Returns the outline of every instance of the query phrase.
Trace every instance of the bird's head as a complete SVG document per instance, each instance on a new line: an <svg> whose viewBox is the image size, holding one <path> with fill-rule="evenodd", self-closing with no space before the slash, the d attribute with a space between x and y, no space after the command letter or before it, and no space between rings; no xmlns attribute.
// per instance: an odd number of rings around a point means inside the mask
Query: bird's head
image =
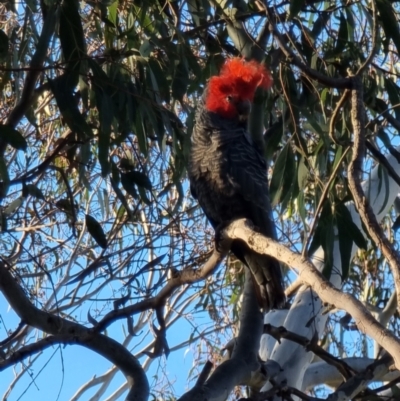
<svg viewBox="0 0 400 401"><path fill-rule="evenodd" d="M271 86L272 82L271 75L264 66L255 61L248 61L238 58L234 58L226 61L219 75L211 78L208 84L205 101L205 106L208 111L215 113L225 118L237 118L241 121L246 121L251 110L251 104L253 100L256 89L260 87L267 89Z"/></svg>

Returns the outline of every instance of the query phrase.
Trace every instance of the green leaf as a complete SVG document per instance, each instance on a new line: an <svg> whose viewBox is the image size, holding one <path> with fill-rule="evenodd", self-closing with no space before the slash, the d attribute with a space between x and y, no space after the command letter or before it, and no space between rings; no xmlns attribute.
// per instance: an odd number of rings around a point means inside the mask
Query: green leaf
<svg viewBox="0 0 400 401"><path fill-rule="evenodd" d="M210 5L208 1L202 0L188 0L187 3L188 9L195 25L195 26L199 26L206 22L208 12L209 12Z"/></svg>
<svg viewBox="0 0 400 401"><path fill-rule="evenodd" d="M134 198L137 199L138 197L138 195L134 185L134 182L131 176L130 177L130 173L122 173L120 174L121 178L121 183L126 192Z"/></svg>
<svg viewBox="0 0 400 401"><path fill-rule="evenodd" d="M315 21L312 28L311 32L314 38L314 40L316 40L323 30L326 25L333 14L333 13L329 11L332 6L331 7L324 11L320 12L318 17Z"/></svg>
<svg viewBox="0 0 400 401"><path fill-rule="evenodd" d="M398 86L394 83L392 79L388 78L385 78L385 87L391 104L394 109L395 114L397 119L399 120L400 118L400 90Z"/></svg>
<svg viewBox="0 0 400 401"><path fill-rule="evenodd" d="M292 70L286 67L283 70L283 78L282 82L284 87L285 95L285 102L287 103L287 107L290 112L290 118L289 129L295 129L299 132L300 131L299 120L299 107L303 106L299 102L299 96L296 78Z"/></svg>
<svg viewBox="0 0 400 401"><path fill-rule="evenodd" d="M143 187L139 186L138 189L140 196L140 197L142 200L146 205L150 205L151 203L150 199L147 196L146 192Z"/></svg>
<svg viewBox="0 0 400 401"><path fill-rule="evenodd" d="M311 241L308 252L309 255L313 255L316 250L322 245L323 241L323 236L325 227L332 219L332 215L330 203L329 201L325 201L324 205L320 214L316 229L315 230L314 235Z"/></svg>
<svg viewBox="0 0 400 401"><path fill-rule="evenodd" d="M19 131L8 125L6 125L0 124L0 138L4 141L11 146L16 149L25 151L27 148L27 142L26 140Z"/></svg>
<svg viewBox="0 0 400 401"><path fill-rule="evenodd" d="M0 200L4 198L8 192L9 188L10 179L9 176L6 162L3 156L0 156L0 177L2 181L0 183Z"/></svg>
<svg viewBox="0 0 400 401"><path fill-rule="evenodd" d="M389 179L389 175L386 169L383 165L379 164L378 169L378 175L379 181L378 185L377 198L381 193L382 189L382 185L384 184L385 196L381 209L377 213L378 215L384 210L387 205L389 197L390 186Z"/></svg>
<svg viewBox="0 0 400 401"><path fill-rule="evenodd" d="M23 189L22 192L24 197L28 196L29 195L33 196L39 199L44 200L44 196L42 192L36 185L32 184L26 184L28 185L23 185Z"/></svg>
<svg viewBox="0 0 400 401"><path fill-rule="evenodd" d="M118 219L122 219L126 210L132 222L133 220L134 222L134 217L132 212L129 206L128 202L122 192L119 188L117 183L114 181L112 177L111 176L110 181L110 182L119 200L121 201L122 205L119 209L117 216Z"/></svg>
<svg viewBox="0 0 400 401"><path fill-rule="evenodd" d="M309 172L307 167L305 163L304 157L301 157L298 163L297 180L298 178L298 186L301 192L305 187L306 185Z"/></svg>
<svg viewBox="0 0 400 401"><path fill-rule="evenodd" d="M322 234L323 240L321 245L324 251L324 267L321 273L328 279L330 279L333 267L333 254L335 235L334 231L333 216L331 216L330 221L326 222L325 227Z"/></svg>
<svg viewBox="0 0 400 401"><path fill-rule="evenodd" d="M21 206L23 202L23 198L21 195L21 197L14 199L4 210L4 214L5 216L9 216L15 213Z"/></svg>
<svg viewBox="0 0 400 401"><path fill-rule="evenodd" d="M332 213L331 204L328 199L325 202L320 215L317 226L314 233L308 252L311 255L321 246L324 252L324 267L322 272L325 277L329 279L330 278L333 266L333 262L334 232L334 219Z"/></svg>
<svg viewBox="0 0 400 401"><path fill-rule="evenodd" d="M265 147L265 154L266 160L270 161L273 155L276 151L282 138L284 132L283 119L284 118L280 118L277 122L272 125L266 132L264 136Z"/></svg>
<svg viewBox="0 0 400 401"><path fill-rule="evenodd" d="M7 35L4 31L0 29L0 60L4 60L6 57L8 53L9 49L9 40Z"/></svg>
<svg viewBox="0 0 400 401"><path fill-rule="evenodd" d="M7 217L0 209L0 232L6 232L7 230Z"/></svg>
<svg viewBox="0 0 400 401"><path fill-rule="evenodd" d="M64 74L53 80L48 80L53 93L62 116L64 120L71 130L72 131L78 133L79 138L83 140L92 137L92 131L79 109L73 94L75 87L74 80L71 76L71 74Z"/></svg>
<svg viewBox="0 0 400 401"><path fill-rule="evenodd" d="M139 103L140 113L136 113L136 120L135 129L136 127L135 133L137 137L140 151L141 151L144 156L148 156L148 145L147 138L145 130L143 123L143 115L144 111L143 109L145 106L141 103Z"/></svg>
<svg viewBox="0 0 400 401"><path fill-rule="evenodd" d="M117 166L112 160L111 163L111 174L113 181L117 184L119 184L120 180L120 171Z"/></svg>
<svg viewBox="0 0 400 401"><path fill-rule="evenodd" d="M81 61L85 59L86 50L85 49L85 39L81 19L79 13L79 2L76 0L63 1L62 3L59 20L59 35L61 47L64 59L67 61L67 67L65 75L69 75L72 88L78 84Z"/></svg>
<svg viewBox="0 0 400 401"><path fill-rule="evenodd" d="M290 143L287 143L277 158L271 180L270 188L271 198L271 203L273 206L277 205L280 201L284 199L288 193L296 176L296 164L293 152Z"/></svg>
<svg viewBox="0 0 400 401"><path fill-rule="evenodd" d="M118 1L114 1L109 7L108 5L108 18L112 23L115 26L117 26L117 22L118 14L117 15L118 7Z"/></svg>
<svg viewBox="0 0 400 401"><path fill-rule="evenodd" d="M354 42L355 38L354 35L355 23L353 13L351 8L349 7L345 7L345 11L347 19L348 40L350 42Z"/></svg>
<svg viewBox="0 0 400 401"><path fill-rule="evenodd" d="M299 13L306 3L306 0L290 0L290 8L289 6L290 13L289 18L293 18L297 16L298 12Z"/></svg>
<svg viewBox="0 0 400 401"><path fill-rule="evenodd" d="M348 228L347 220L343 213L336 213L336 220L338 232L338 238L342 270L342 275L343 279L347 278L350 266L352 249L353 245L353 239ZM344 207L346 210L348 209Z"/></svg>
<svg viewBox="0 0 400 401"><path fill-rule="evenodd" d="M340 22L337 40L335 49L333 50L333 54L339 54L344 50L348 40L348 26L347 21L343 13L341 11L340 14Z"/></svg>
<svg viewBox="0 0 400 401"><path fill-rule="evenodd" d="M149 190L152 190L152 184L150 180L147 175L139 171L132 171L128 173L132 181L133 182L139 186Z"/></svg>
<svg viewBox="0 0 400 401"><path fill-rule="evenodd" d="M105 177L110 173L111 168L109 158L109 151L111 139L111 128L113 117L113 105L111 100L108 95L104 93L97 93L97 103L99 111L100 123L99 133L98 150L98 159L101 166L102 176Z"/></svg>
<svg viewBox="0 0 400 401"><path fill-rule="evenodd" d="M297 209L301 219L304 225L306 225L306 220L307 212L305 202L305 198L304 191L299 191L299 193L297 197Z"/></svg>
<svg viewBox="0 0 400 401"><path fill-rule="evenodd" d="M342 268L342 274L344 278L348 277L349 268L351 259L351 254L353 243L361 249L367 249L367 242L363 234L354 222L353 222L351 214L345 204L341 203L336 205L336 211L335 215L336 219L336 223L338 230L339 247L341 256Z"/></svg>
<svg viewBox="0 0 400 401"><path fill-rule="evenodd" d="M100 164L103 178L105 177L111 172L111 166L109 156L112 126L114 115L114 104L109 93L112 84L109 77L107 75L95 61L91 60L89 64L94 76L93 84L96 100L96 104L99 114L99 119L100 125L98 133L99 133L98 150L98 159Z"/></svg>
<svg viewBox="0 0 400 401"><path fill-rule="evenodd" d="M183 97L186 93L189 82L189 72L185 61L181 60L183 61L179 61L175 68L175 74L172 83L172 94L175 99L182 101Z"/></svg>
<svg viewBox="0 0 400 401"><path fill-rule="evenodd" d="M107 247L107 240L103 230L101 226L95 218L90 215L86 214L85 219L86 225L89 233L100 247L104 249Z"/></svg>
<svg viewBox="0 0 400 401"><path fill-rule="evenodd" d="M397 52L400 52L400 36L399 23L396 17L395 12L390 1L386 0L377 0L376 5L380 15L381 25L387 37L392 39L397 49Z"/></svg>

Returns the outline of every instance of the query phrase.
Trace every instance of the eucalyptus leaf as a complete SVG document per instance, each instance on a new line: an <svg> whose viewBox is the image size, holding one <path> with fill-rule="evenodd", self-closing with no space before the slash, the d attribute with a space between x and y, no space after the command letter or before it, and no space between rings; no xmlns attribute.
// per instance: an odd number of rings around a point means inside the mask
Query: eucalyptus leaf
<svg viewBox="0 0 400 401"><path fill-rule="evenodd" d="M86 214L85 219L86 225L89 233L100 247L104 249L107 247L107 240L103 230L100 224L95 218L90 215Z"/></svg>

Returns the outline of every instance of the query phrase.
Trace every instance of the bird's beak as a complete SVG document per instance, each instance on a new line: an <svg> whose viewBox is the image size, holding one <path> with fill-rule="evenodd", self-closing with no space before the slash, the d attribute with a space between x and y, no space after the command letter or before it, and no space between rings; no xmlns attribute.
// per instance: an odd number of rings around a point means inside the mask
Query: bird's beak
<svg viewBox="0 0 400 401"><path fill-rule="evenodd" d="M240 122L241 121L246 121L251 111L251 104L250 100L246 99L239 101L236 106Z"/></svg>

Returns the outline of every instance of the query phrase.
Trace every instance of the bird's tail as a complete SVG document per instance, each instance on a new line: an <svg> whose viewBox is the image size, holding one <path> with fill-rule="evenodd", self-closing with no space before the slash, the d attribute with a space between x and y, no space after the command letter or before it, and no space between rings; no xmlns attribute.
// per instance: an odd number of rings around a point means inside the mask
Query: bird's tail
<svg viewBox="0 0 400 401"><path fill-rule="evenodd" d="M264 312L267 312L272 309L280 309L284 307L286 300L284 290L282 274L280 265L278 261L270 257L245 250L243 257L245 263L251 271L254 281L256 294L260 307L262 307Z"/></svg>

